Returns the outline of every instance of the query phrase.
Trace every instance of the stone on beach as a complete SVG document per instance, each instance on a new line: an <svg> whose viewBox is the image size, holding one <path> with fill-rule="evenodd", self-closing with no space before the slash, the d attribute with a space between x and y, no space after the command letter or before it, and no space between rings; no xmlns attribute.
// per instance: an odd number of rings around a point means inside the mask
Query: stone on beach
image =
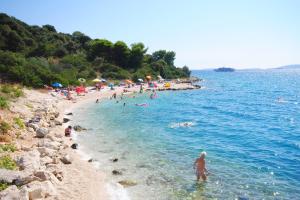
<svg viewBox="0 0 300 200"><path fill-rule="evenodd" d="M12 184L19 186L23 185L35 180L39 180L37 178L32 175L32 173L28 172L12 170L2 169L0 169L0 182L2 182Z"/></svg>
<svg viewBox="0 0 300 200"><path fill-rule="evenodd" d="M74 130L78 132L84 131L88 129L82 127L78 125L77 125L73 127Z"/></svg>
<svg viewBox="0 0 300 200"><path fill-rule="evenodd" d="M18 186L13 185L11 186L10 186L4 190L0 192L0 199L3 200L29 200L29 195L27 191L28 190L22 189L20 190L16 187Z"/></svg>
<svg viewBox="0 0 300 200"><path fill-rule="evenodd" d="M63 123L66 123L70 121L71 120L67 118L63 118Z"/></svg>
<svg viewBox="0 0 300 200"><path fill-rule="evenodd" d="M71 146L72 149L78 149L78 144L77 143L73 143Z"/></svg>
<svg viewBox="0 0 300 200"><path fill-rule="evenodd" d="M122 175L123 174L121 170L113 170L112 173L114 175Z"/></svg>
<svg viewBox="0 0 300 200"><path fill-rule="evenodd" d="M72 163L72 159L71 159L70 155L67 154L60 158L60 160L65 164L71 164Z"/></svg>
<svg viewBox="0 0 300 200"><path fill-rule="evenodd" d="M21 170L27 170L34 171L39 169L40 167L40 154L38 150L34 149L31 151L27 152L20 156L18 156L16 162L18 166L19 166Z"/></svg>
<svg viewBox="0 0 300 200"><path fill-rule="evenodd" d="M27 185L22 187L22 189L25 189L29 194L29 199L31 200L42 199L51 196L56 196L57 194L57 192L53 185L50 181L45 181L41 182L37 181L33 181L35 182L32 182Z"/></svg>
<svg viewBox="0 0 300 200"><path fill-rule="evenodd" d="M124 187L128 187L137 185L137 182L132 180L122 180L118 182L120 184Z"/></svg>
<svg viewBox="0 0 300 200"><path fill-rule="evenodd" d="M46 128L38 128L36 131L36 136L39 138L44 138L49 132L50 131Z"/></svg>

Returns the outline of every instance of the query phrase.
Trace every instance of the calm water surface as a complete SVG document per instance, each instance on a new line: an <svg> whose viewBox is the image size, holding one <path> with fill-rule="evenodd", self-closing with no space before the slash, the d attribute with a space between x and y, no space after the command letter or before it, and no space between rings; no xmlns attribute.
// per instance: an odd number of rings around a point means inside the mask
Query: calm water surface
<svg viewBox="0 0 300 200"><path fill-rule="evenodd" d="M113 169L121 170L124 175L116 176L110 175L113 181L128 179L137 181L138 185L127 189L130 199L300 199L300 71L282 70L265 70L260 71L239 71L232 73L218 73L210 71L195 71L194 75L205 79L200 83L206 87L201 90L170 92L158 92L158 98L149 100L149 94L140 95L135 98L126 98L119 103L111 100L104 101L99 104L91 104L79 109L75 112L73 124L78 124L90 129L85 133L79 135L78 139L84 151L100 162L100 169L110 174ZM207 151L207 167L211 173L207 182L197 184L195 178L192 166L195 159L202 150ZM192 122L192 127L178 127L176 123ZM135 103L149 103L147 107L134 106ZM114 157L120 158L118 162L113 163L109 160ZM123 102L127 103L123 109Z"/></svg>

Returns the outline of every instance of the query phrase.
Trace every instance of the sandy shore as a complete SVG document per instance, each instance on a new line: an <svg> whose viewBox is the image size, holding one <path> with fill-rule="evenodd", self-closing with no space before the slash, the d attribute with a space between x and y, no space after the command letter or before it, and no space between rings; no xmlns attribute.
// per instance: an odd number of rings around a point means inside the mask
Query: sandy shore
<svg viewBox="0 0 300 200"><path fill-rule="evenodd" d="M62 122L64 118L70 118L70 116L65 115L77 108L96 101L96 99L100 99L109 98L115 91L119 96L123 91L124 87L116 87L113 91L107 88L100 91L91 90L83 96L76 96L73 93L74 101L66 100L62 95L53 95L56 93L45 91L25 90L25 96L12 104L11 109L12 113L21 117L26 122L33 117L37 115L41 109L43 112L43 117L37 126L50 130L47 136L40 138L36 137L37 131L29 125L21 137L14 140L19 150L14 156L17 160L19 155L25 157L34 151L40 152L39 155L40 162L36 170L44 172L52 172L56 178L50 173L49 178L42 181L48 181L54 188L52 192L46 191L39 197L49 199L76 200L123 199L129 199L126 192L120 184L111 182L101 171L93 167L93 163L83 159L76 149L69 148L75 142L70 138L64 137L64 130L68 123L64 123L57 125L56 122ZM26 193L29 197L23 199L35 199L30 197L33 193L32 191L34 187L27 183L18 190ZM191 88L192 86L188 84L174 84L171 89L174 90ZM45 148L51 150L55 150L51 158L51 155L44 156L41 152L41 148ZM139 86L129 88L125 88L128 90L127 94L129 95L139 91ZM65 164L62 160L67 156L70 160L71 164ZM5 191L13 186L0 193L0 197L5 199ZM60 173L53 173L50 169L54 168ZM163 89L161 84L158 89ZM74 130L71 134L77 134ZM30 172L35 176L36 172ZM58 116L52 117L53 113ZM52 145L57 143L57 147ZM24 172L29 170L25 168ZM51 161L44 162L48 159Z"/></svg>

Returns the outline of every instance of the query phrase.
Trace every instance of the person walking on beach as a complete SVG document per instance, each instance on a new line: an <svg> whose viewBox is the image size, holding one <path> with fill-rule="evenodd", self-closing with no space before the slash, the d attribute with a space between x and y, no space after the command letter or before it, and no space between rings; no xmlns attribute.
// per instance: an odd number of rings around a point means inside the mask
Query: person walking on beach
<svg viewBox="0 0 300 200"><path fill-rule="evenodd" d="M70 137L71 135L72 126L68 126L65 130L65 135L66 137Z"/></svg>
<svg viewBox="0 0 300 200"><path fill-rule="evenodd" d="M201 177L204 182L207 178L206 173L209 171L207 171L205 162L206 152L205 153L204 151L200 153L200 157L196 159L196 161L194 163L194 168L196 171L197 181L199 181Z"/></svg>

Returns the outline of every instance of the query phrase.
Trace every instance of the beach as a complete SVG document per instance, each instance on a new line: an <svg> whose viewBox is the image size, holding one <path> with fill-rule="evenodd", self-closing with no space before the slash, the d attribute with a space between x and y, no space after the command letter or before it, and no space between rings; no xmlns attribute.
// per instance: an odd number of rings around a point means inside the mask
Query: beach
<svg viewBox="0 0 300 200"><path fill-rule="evenodd" d="M1 198L8 199L13 195L20 196L25 199L47 198L48 199L119 199L130 199L121 185L108 179L105 173L95 167L93 161L87 161L94 158L85 158L75 149L69 148L75 141L71 138L64 136L64 130L72 121L73 116L70 114L75 110L88 104L94 103L98 98L100 101L111 97L113 93L117 93L118 97L123 91L125 87L115 87L115 91L107 87L101 91L91 90L79 97L74 93L72 94L73 100L68 100L60 94L52 91L40 90L41 91L24 89L25 96L12 103L10 109L12 116L19 115L27 125L26 129L22 131L21 136L13 141L18 149L12 156L16 161L22 160L21 164L24 164L21 174L26 174L26 180L31 179L24 184L21 184L18 189L11 186L0 193ZM185 89L194 87L188 84L174 84L173 89ZM131 95L139 91L139 87L127 88L126 94ZM35 123L28 121L37 116L41 117L39 121ZM72 136L85 133L78 133L73 130ZM71 122L63 123L67 119ZM28 166L23 163L30 163Z"/></svg>

